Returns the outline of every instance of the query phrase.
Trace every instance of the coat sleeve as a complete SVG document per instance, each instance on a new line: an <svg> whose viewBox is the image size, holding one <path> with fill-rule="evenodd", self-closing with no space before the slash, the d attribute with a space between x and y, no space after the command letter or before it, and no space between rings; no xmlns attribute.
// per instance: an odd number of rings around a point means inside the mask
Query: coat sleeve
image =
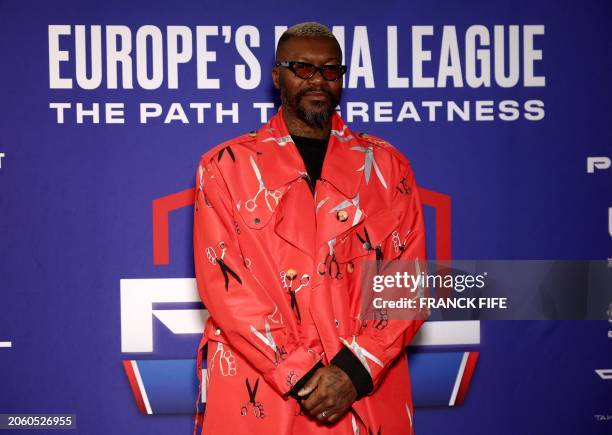
<svg viewBox="0 0 612 435"><path fill-rule="evenodd" d="M409 320L389 319L380 323L380 319L364 321L358 335L342 337L340 339L345 346L335 359L355 373L368 373L370 378L365 380L363 375L357 382L363 384L362 389L373 391L381 382L393 362L411 341L424 321L428 314L415 309ZM418 191L410 165L407 162L401 166L400 177L389 187L394 190L390 208L399 216L399 222L397 230L403 245L398 255L392 243L386 243L380 246L384 260L426 260L424 217ZM356 369L355 364L347 362L351 360L361 362L366 371ZM351 356L347 358L347 349L351 351Z"/></svg>
<svg viewBox="0 0 612 435"><path fill-rule="evenodd" d="M196 195L194 211L194 257L197 285L200 296L215 324L220 328L223 337L257 369L268 383L281 395L287 394L295 382L317 364L321 357L314 352L308 350L292 330L283 323L280 317L276 316L278 308L268 292L250 272L244 263L235 229L232 202L220 171L215 161L204 156L201 160L196 177Z"/></svg>

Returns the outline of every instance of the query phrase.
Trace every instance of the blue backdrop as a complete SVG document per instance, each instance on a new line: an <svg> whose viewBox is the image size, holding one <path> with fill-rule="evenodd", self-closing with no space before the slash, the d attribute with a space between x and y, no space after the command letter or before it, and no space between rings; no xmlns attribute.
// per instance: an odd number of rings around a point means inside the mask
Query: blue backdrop
<svg viewBox="0 0 612 435"><path fill-rule="evenodd" d="M114 1L0 2L0 358L0 413L75 413L80 433L189 433L194 421L178 403L192 403L197 385L193 382L197 333L174 331L156 310L182 310L199 316L200 307L187 297L153 299L141 322L125 299L130 283L146 288L194 276L191 239L192 209L188 200L199 156L217 143L259 127L263 112L253 103L278 103L270 78L277 27L310 20L324 22L342 37L348 71L340 111L354 129L382 136L405 153L412 163L419 185L431 192L432 204L426 204L429 255L469 259L607 259L612 257L612 170L605 167L612 155L611 100L612 44L609 33L612 8L610 1L383 1L351 4L316 0L305 2ZM421 354L477 355L476 368L462 382L469 387L459 403L447 403L459 369L452 360L438 359L440 373L423 363L415 380L417 434L612 433L612 381L595 370L612 368L612 323L605 321L481 321L477 341L415 347L415 366ZM152 332L153 349L146 350L129 341L139 326ZM151 415L141 414L137 397L147 390ZM130 384L130 361L135 361L143 385ZM600 157L601 164L587 170L588 157ZM159 370L154 361L171 361ZM162 217L168 216L168 238Z"/></svg>

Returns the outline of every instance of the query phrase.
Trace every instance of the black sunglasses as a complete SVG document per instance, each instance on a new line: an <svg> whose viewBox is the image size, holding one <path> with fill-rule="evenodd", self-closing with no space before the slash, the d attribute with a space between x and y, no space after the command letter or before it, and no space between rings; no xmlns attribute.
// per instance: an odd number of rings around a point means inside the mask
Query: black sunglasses
<svg viewBox="0 0 612 435"><path fill-rule="evenodd" d="M310 78L318 71L325 80L330 81L338 81L346 71L347 67L341 64L317 66L309 63L298 61L284 61L282 62L277 62L276 66L288 68L291 71L298 77L305 80Z"/></svg>

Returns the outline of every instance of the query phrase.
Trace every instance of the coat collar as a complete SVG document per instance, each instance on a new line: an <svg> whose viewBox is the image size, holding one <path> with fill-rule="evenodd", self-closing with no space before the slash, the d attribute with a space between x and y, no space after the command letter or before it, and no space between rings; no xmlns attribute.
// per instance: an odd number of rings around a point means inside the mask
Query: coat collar
<svg viewBox="0 0 612 435"><path fill-rule="evenodd" d="M257 163L261 170L265 185L270 189L275 189L305 175L306 171L303 161L287 129L283 116L283 107L256 133ZM344 122L338 113L334 112L332 116L332 128L325 158L323 164L321 178L330 183L347 198L353 198L357 193L361 183L362 175L360 171L363 162L362 153L357 153L350 148L361 144Z"/></svg>

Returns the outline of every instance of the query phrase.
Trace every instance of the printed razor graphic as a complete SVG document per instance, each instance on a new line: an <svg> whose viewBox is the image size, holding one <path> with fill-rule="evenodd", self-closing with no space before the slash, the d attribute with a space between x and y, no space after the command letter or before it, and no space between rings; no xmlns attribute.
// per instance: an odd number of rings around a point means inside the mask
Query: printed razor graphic
<svg viewBox="0 0 612 435"><path fill-rule="evenodd" d="M611 158L604 156L595 156L593 157L587 157L587 173L594 173L596 169L600 170L604 170L610 168L611 164Z"/></svg>

